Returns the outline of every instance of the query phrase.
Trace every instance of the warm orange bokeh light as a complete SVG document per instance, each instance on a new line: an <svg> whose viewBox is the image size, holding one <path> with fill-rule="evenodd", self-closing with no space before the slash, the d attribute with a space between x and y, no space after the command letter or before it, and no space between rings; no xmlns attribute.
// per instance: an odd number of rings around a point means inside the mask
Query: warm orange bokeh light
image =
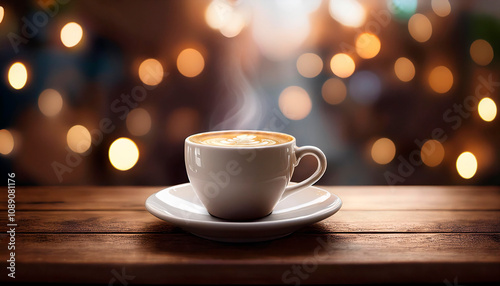
<svg viewBox="0 0 500 286"><path fill-rule="evenodd" d="M178 56L177 61L177 68L181 74L187 77L194 77L198 75L203 71L205 63L204 59L200 52L191 48L183 50Z"/></svg>
<svg viewBox="0 0 500 286"><path fill-rule="evenodd" d="M4 9L1 5L0 7L0 24L3 20L4 16Z"/></svg>
<svg viewBox="0 0 500 286"><path fill-rule="evenodd" d="M296 86L290 86L282 91L279 98L279 107L281 111L288 119L295 120L300 120L305 118L310 112L312 108L312 103L310 98L307 92L303 88Z"/></svg>
<svg viewBox="0 0 500 286"><path fill-rule="evenodd" d="M322 87L322 96L324 100L328 103L332 105L335 105L341 103L345 99L347 94L347 90L346 86L342 80L337 78L331 78L326 81L325 82Z"/></svg>
<svg viewBox="0 0 500 286"><path fill-rule="evenodd" d="M50 117L56 116L61 110L63 105L63 101L62 97L59 92L53 89L46 89L39 95L38 104L40 110L45 116Z"/></svg>
<svg viewBox="0 0 500 286"><path fill-rule="evenodd" d="M150 131L152 123L151 117L148 111L142 108L136 108L129 112L126 118L126 124L127 128L132 135L137 136L141 136L145 135Z"/></svg>
<svg viewBox="0 0 500 286"><path fill-rule="evenodd" d="M447 67L443 66L439 66L435 68L431 71L431 72L428 79L430 87L436 92L442 94L448 92L451 88L453 84L453 75L452 73Z"/></svg>
<svg viewBox="0 0 500 286"><path fill-rule="evenodd" d="M69 148L73 151L77 153L84 153L90 148L91 144L91 135L87 128L81 125L75 125L68 130L67 135L67 143Z"/></svg>
<svg viewBox="0 0 500 286"><path fill-rule="evenodd" d="M486 41L482 39L478 39L471 44L470 49L470 53L471 57L476 64L483 66L487 65L492 61L494 56L494 52L492 46Z"/></svg>
<svg viewBox="0 0 500 286"><path fill-rule="evenodd" d="M12 134L9 130L5 129L1 129L0 132L0 154L7 155L11 153L14 147L14 138Z"/></svg>
<svg viewBox="0 0 500 286"><path fill-rule="evenodd" d="M350 76L354 73L355 69L355 64L353 59L348 55L343 53L340 53L333 56L330 62L330 66L333 73L337 76L342 78L346 78Z"/></svg>
<svg viewBox="0 0 500 286"><path fill-rule="evenodd" d="M164 72L162 64L158 60L150 58L145 60L140 64L138 72L139 77L144 84L151 86L155 86L159 84L162 80L164 76Z"/></svg>
<svg viewBox="0 0 500 286"><path fill-rule="evenodd" d="M451 11L451 6L449 1L447 0L432 0L431 3L432 10L433 10L435 14L441 17L445 17L449 15Z"/></svg>
<svg viewBox="0 0 500 286"><path fill-rule="evenodd" d="M323 62L321 58L317 55L313 53L305 53L300 56L297 60L296 66L299 73L303 76L307 78L313 78L320 74L323 68Z"/></svg>
<svg viewBox="0 0 500 286"><path fill-rule="evenodd" d="M380 138L372 145L371 152L372 159L377 163L383 165L387 164L392 161L395 156L396 150L395 143L394 145L393 141L387 138Z"/></svg>
<svg viewBox="0 0 500 286"><path fill-rule="evenodd" d="M375 57L379 52L381 48L381 44L379 38L375 35L368 33L364 33L360 35L359 35L356 41L356 51L361 58L368 59Z"/></svg>
<svg viewBox="0 0 500 286"><path fill-rule="evenodd" d="M424 164L428 166L433 167L439 165L442 161L444 157L445 153L443 145L438 141L436 140L428 140L422 145L421 150L421 158Z"/></svg>
<svg viewBox="0 0 500 286"><path fill-rule="evenodd" d="M394 68L395 73L399 80L406 82L410 81L414 78L415 74L415 68L412 62L408 59L404 57L401 57L397 59L395 63Z"/></svg>
<svg viewBox="0 0 500 286"><path fill-rule="evenodd" d="M425 15L416 13L409 19L408 26L409 32L410 34L416 41L421 42L425 42L430 39L430 38L432 34L432 25L428 18Z"/></svg>

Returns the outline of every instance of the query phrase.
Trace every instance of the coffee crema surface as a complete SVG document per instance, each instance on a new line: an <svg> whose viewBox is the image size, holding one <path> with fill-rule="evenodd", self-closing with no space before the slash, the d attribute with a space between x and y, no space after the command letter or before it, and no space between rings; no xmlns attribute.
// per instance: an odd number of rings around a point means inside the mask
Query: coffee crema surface
<svg viewBox="0 0 500 286"><path fill-rule="evenodd" d="M190 138L192 142L201 144L214 146L241 147L245 147L268 146L281 144L292 141L293 137L283 134L276 133L258 132L229 132L227 133L222 132L218 133L209 133L197 135Z"/></svg>

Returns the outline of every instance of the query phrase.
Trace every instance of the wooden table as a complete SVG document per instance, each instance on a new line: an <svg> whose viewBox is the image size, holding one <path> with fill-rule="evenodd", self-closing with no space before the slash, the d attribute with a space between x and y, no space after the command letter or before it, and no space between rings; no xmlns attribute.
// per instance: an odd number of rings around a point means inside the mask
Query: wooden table
<svg viewBox="0 0 500 286"><path fill-rule="evenodd" d="M330 218L305 228L287 237L268 242L241 244L219 243L196 237L149 214L144 207L145 199L162 187L18 187L16 194L16 279L8 278L5 264L9 254L7 245L10 238L4 230L1 235L1 282L36 282L95 283L111 285L179 283L201 283L330 284L403 283L412 282L451 285L500 281L500 187L436 187L416 186L400 187L378 186L356 187L323 187L343 198L343 208ZM1 223L4 227L7 223L6 191L2 199Z"/></svg>

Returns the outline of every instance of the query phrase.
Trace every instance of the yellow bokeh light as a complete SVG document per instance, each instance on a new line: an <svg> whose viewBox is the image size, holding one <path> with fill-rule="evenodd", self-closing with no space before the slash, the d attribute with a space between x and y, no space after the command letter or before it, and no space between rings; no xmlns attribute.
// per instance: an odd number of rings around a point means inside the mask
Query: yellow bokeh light
<svg viewBox="0 0 500 286"><path fill-rule="evenodd" d="M122 137L117 139L113 142L109 148L109 158L110 162L114 168L121 171L125 171L131 169L137 162L139 158L139 150L135 142L128 138Z"/></svg>
<svg viewBox="0 0 500 286"><path fill-rule="evenodd" d="M432 25L430 21L425 15L417 13L412 16L409 20L408 25L409 32L410 34L416 41L421 42L425 42L430 39L430 38L432 34Z"/></svg>
<svg viewBox="0 0 500 286"><path fill-rule="evenodd" d="M290 86L283 90L279 98L279 107L281 111L288 119L295 120L300 120L305 118L310 112L312 108L312 103L310 98L307 92L303 88L296 86Z"/></svg>
<svg viewBox="0 0 500 286"><path fill-rule="evenodd" d="M4 9L1 5L0 7L0 24L3 20L4 16Z"/></svg>
<svg viewBox="0 0 500 286"><path fill-rule="evenodd" d="M404 57L401 57L397 59L395 63L394 68L395 73L399 80L406 82L410 81L414 78L415 74L415 68L413 63L408 59Z"/></svg>
<svg viewBox="0 0 500 286"><path fill-rule="evenodd" d="M451 6L449 1L447 0L432 0L431 3L432 9L436 15L441 16L439 17L444 17L450 14L451 10Z"/></svg>
<svg viewBox="0 0 500 286"><path fill-rule="evenodd" d="M322 87L322 96L325 101L330 104L335 105L340 103L345 99L347 94L347 90L346 86L343 81L337 78L331 78L326 81L325 82Z"/></svg>
<svg viewBox="0 0 500 286"><path fill-rule="evenodd" d="M481 118L485 121L489 122L495 119L497 112L497 108L495 103L491 98L485 97L479 102L478 107L478 112Z"/></svg>
<svg viewBox="0 0 500 286"><path fill-rule="evenodd" d="M387 138L380 138L372 145L371 152L372 159L377 163L382 165L387 164L392 161L395 156L396 150L395 144L389 139Z"/></svg>
<svg viewBox="0 0 500 286"><path fill-rule="evenodd" d="M137 136L142 136L146 134L150 131L152 122L151 117L148 111L142 108L136 108L129 112L126 118L126 124L127 128L132 135Z"/></svg>
<svg viewBox="0 0 500 286"><path fill-rule="evenodd" d="M333 56L330 62L330 66L333 73L337 76L342 78L346 78L350 76L354 73L355 69L355 64L353 59L348 55L343 53L340 53Z"/></svg>
<svg viewBox="0 0 500 286"><path fill-rule="evenodd" d="M470 49L470 53L471 57L476 64L483 66L487 65L492 61L494 56L494 52L492 46L486 41L482 39L478 39L471 44Z"/></svg>
<svg viewBox="0 0 500 286"><path fill-rule="evenodd" d="M330 16L341 24L348 27L358 27L362 26L365 20L366 16L366 12L364 8L358 1L354 0L330 0L329 5L329 10Z"/></svg>
<svg viewBox="0 0 500 286"><path fill-rule="evenodd" d="M439 66L435 68L434 68L431 72L428 79L430 87L436 92L442 94L448 92L451 88L453 84L453 80L454 81L452 72L446 67L444 66Z"/></svg>
<svg viewBox="0 0 500 286"><path fill-rule="evenodd" d="M53 89L45 89L39 96L38 101L38 105L40 110L45 116L50 117L56 116L61 110L63 105L63 101L62 97L59 92Z"/></svg>
<svg viewBox="0 0 500 286"><path fill-rule="evenodd" d="M478 166L476 158L471 152L463 152L457 159L456 164L456 168L460 176L465 179L469 179L473 177L475 174L477 170L477 166Z"/></svg>
<svg viewBox="0 0 500 286"><path fill-rule="evenodd" d="M28 73L26 68L23 63L17 62L16 62L9 68L8 75L8 80L11 86L15 89L20 89L24 87L27 82L28 77Z"/></svg>
<svg viewBox="0 0 500 286"><path fill-rule="evenodd" d="M73 152L80 153L84 153L90 148L91 144L91 135L87 128L81 125L75 125L68 130L67 135L67 142L68 146Z"/></svg>
<svg viewBox="0 0 500 286"><path fill-rule="evenodd" d="M198 75L203 71L205 63L203 57L200 52L191 48L183 50L178 56L177 61L177 68L181 74L187 77L194 77Z"/></svg>
<svg viewBox="0 0 500 286"><path fill-rule="evenodd" d="M357 39L355 44L356 46L356 51L361 58L368 59L375 57L379 52L381 47L381 44L379 38L375 35L368 33L361 33L363 34L359 35Z"/></svg>
<svg viewBox="0 0 500 286"><path fill-rule="evenodd" d="M323 68L323 62L321 58L317 55L313 53L305 53L300 56L297 60L296 66L299 73L303 76L307 78L313 78L320 74Z"/></svg>
<svg viewBox="0 0 500 286"><path fill-rule="evenodd" d="M67 47L73 47L77 45L81 40L83 36L83 31L82 27L78 24L74 22L70 22L65 25L61 30L60 36L61 38L62 43Z"/></svg>
<svg viewBox="0 0 500 286"><path fill-rule="evenodd" d="M145 60L140 64L138 72L140 80L145 84L151 86L155 86L159 84L162 80L164 76L164 72L162 64L158 60L150 58Z"/></svg>
<svg viewBox="0 0 500 286"><path fill-rule="evenodd" d="M443 146L439 141L435 140L428 140L422 145L421 152L421 158L424 164L428 166L433 167L439 165L442 161L444 157L445 153L444 147Z"/></svg>
<svg viewBox="0 0 500 286"><path fill-rule="evenodd" d="M14 138L12 134L9 130L5 129L1 129L0 132L0 154L7 155L11 153L14 147Z"/></svg>

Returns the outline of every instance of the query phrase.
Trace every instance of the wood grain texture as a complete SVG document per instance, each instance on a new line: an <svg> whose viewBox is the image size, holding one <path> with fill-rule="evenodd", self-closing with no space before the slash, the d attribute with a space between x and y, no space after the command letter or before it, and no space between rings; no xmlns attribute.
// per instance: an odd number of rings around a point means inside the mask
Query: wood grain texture
<svg viewBox="0 0 500 286"><path fill-rule="evenodd" d="M16 281L44 281L68 283L77 281L81 283L106 283L114 276L110 273L114 269L135 276L133 283L257 283L261 282L276 283L291 282L307 274L307 279L299 279L304 283L348 283L429 282L438 283L458 277L460 282L492 282L500 280L500 256L500 234L337 234L321 235L295 234L283 239L260 243L244 244L231 244L214 242L184 234L93 234L89 235L69 234L18 234L18 251L16 255L18 274ZM294 274L293 269L299 269L304 275ZM0 252L4 258L5 252L3 248Z"/></svg>
<svg viewBox="0 0 500 286"><path fill-rule="evenodd" d="M342 211L320 222L302 229L298 232L311 233L336 233L351 232L355 233L380 232L409 232L432 233L455 232L455 233L482 232L500 233L500 211ZM21 211L16 214L19 222L18 232L69 233L75 232L82 233L178 233L182 232L179 228L155 217L145 210L137 211ZM7 224L4 217L0 224Z"/></svg>
<svg viewBox="0 0 500 286"><path fill-rule="evenodd" d="M343 210L500 210L500 187L493 187L433 186L348 186L329 187L323 186L318 186L339 196L343 201ZM23 187L19 186L16 193L16 209L21 210L144 210L144 203L148 196L164 188L165 187L95 187L91 186L49 187ZM0 209L6 210L6 197L1 197L0 202Z"/></svg>
<svg viewBox="0 0 500 286"><path fill-rule="evenodd" d="M304 228L288 237L267 242L240 244L219 243L196 237L171 224L156 218L145 210L144 203L147 197L164 187L18 187L16 194L16 252L17 282L78 283L123 284L116 278L123 274L133 279L125 281L131 284L185 284L200 283L225 284L229 283L250 284L356 284L379 283L433 283L445 285L444 280L453 281L456 277L460 285L472 282L500 282L500 187L448 187L410 186L400 187L365 187L321 187L340 196L344 205L337 214L323 221ZM5 232L0 232L0 257L8 257L6 245L9 238ZM0 282L10 282L2 266ZM5 197L0 199L0 209L6 210ZM0 216L0 224L6 225L6 216Z"/></svg>

